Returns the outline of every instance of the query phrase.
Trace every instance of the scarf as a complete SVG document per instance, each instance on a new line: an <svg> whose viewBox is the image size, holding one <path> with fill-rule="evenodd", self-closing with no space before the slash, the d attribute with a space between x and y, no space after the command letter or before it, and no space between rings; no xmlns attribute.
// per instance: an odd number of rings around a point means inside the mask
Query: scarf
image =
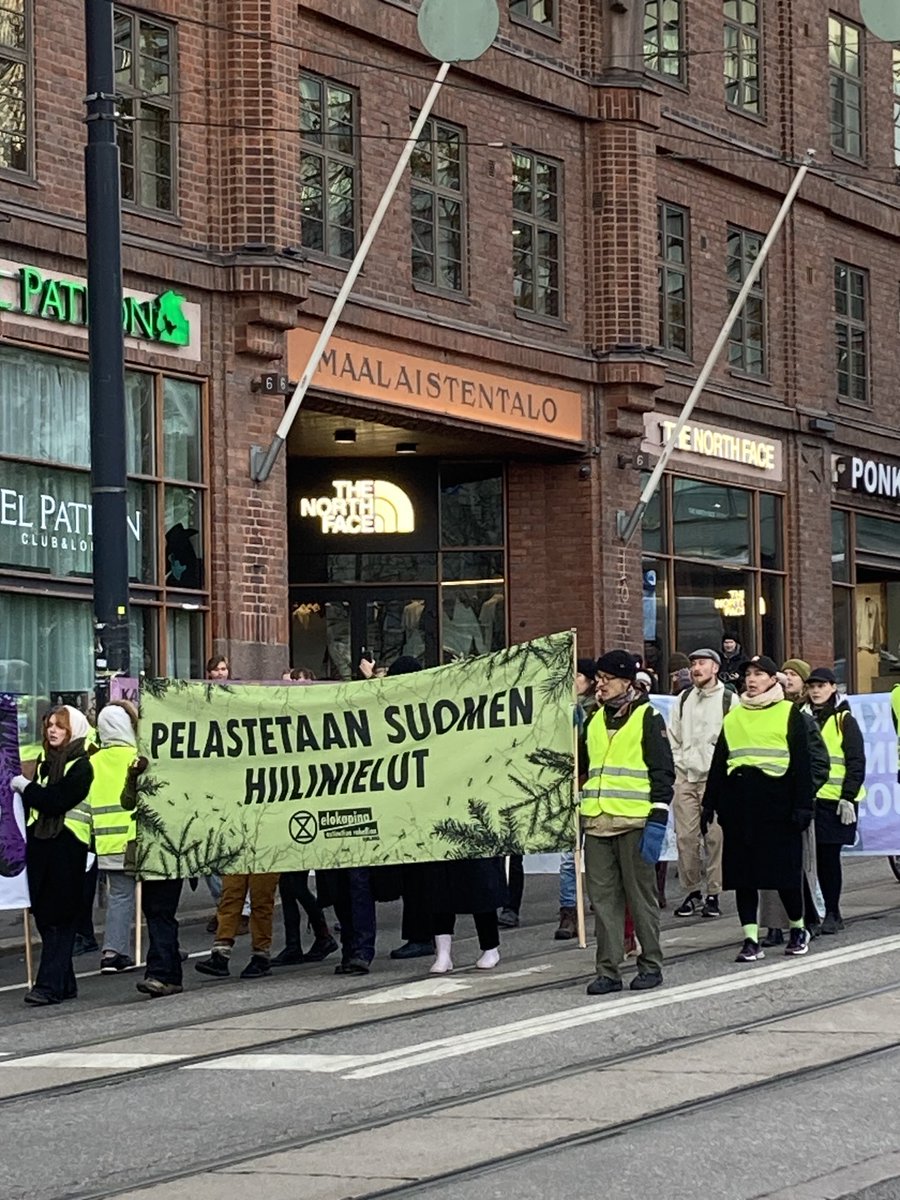
<svg viewBox="0 0 900 1200"><path fill-rule="evenodd" d="M751 697L744 693L740 694L740 702L742 706L751 709L762 709L770 706L785 699L782 685L776 682L769 689L757 696Z"/></svg>

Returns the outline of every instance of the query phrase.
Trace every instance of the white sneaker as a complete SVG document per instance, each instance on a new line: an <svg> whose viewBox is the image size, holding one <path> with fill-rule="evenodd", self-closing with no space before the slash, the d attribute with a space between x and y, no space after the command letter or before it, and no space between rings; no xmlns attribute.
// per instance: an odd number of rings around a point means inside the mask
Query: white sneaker
<svg viewBox="0 0 900 1200"><path fill-rule="evenodd" d="M484 951L476 963L476 968L487 970L495 968L500 963L500 952L498 948L488 950Z"/></svg>
<svg viewBox="0 0 900 1200"><path fill-rule="evenodd" d="M441 974L453 972L453 964L450 954L452 939L452 935L435 935L436 957L430 969L430 973Z"/></svg>

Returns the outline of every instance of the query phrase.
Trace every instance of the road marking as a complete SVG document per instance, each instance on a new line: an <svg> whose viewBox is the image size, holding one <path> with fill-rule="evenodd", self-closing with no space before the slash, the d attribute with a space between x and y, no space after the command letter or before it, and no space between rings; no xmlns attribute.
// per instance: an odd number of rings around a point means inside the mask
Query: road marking
<svg viewBox="0 0 900 1200"><path fill-rule="evenodd" d="M544 964L513 971L506 971L492 974L494 979L510 979L521 978L536 974L542 973L552 969L552 964Z"/></svg>
<svg viewBox="0 0 900 1200"><path fill-rule="evenodd" d="M94 1070L126 1070L141 1069L180 1061L189 1056L185 1054L125 1053L74 1051L62 1051L13 1059L0 1063L0 1071L5 1069L38 1068L65 1070L89 1069Z"/></svg>
<svg viewBox="0 0 900 1200"><path fill-rule="evenodd" d="M368 995L348 999L348 1005L378 1005L396 1003L403 1001L439 997L463 990L470 990L473 984L451 979L430 977L432 978L416 981L378 991Z"/></svg>
<svg viewBox="0 0 900 1200"><path fill-rule="evenodd" d="M764 986L841 965L900 950L900 936L896 935L857 945L821 952L811 958L791 959L762 966L748 966L739 972L649 993L623 996L620 1000L593 1000L563 1011L377 1053L357 1055L232 1055L186 1066L190 1070L295 1070L323 1073L348 1072L342 1077L351 1080L366 1079L545 1035L553 1034L649 1010Z"/></svg>

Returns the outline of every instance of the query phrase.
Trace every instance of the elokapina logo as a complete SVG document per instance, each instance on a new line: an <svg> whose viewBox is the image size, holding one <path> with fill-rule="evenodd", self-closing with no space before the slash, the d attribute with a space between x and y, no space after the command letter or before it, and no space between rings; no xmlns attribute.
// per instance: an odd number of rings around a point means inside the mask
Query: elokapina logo
<svg viewBox="0 0 900 1200"><path fill-rule="evenodd" d="M373 479L343 480L332 480L334 492L332 496L306 497L300 499L300 516L320 519L322 534L383 534L412 533L415 528L415 511L411 500L405 491L390 481Z"/></svg>

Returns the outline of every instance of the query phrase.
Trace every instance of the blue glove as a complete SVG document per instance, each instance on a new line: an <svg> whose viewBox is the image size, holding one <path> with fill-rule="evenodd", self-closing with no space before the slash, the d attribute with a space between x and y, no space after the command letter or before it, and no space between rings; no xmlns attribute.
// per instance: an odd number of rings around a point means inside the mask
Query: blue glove
<svg viewBox="0 0 900 1200"><path fill-rule="evenodd" d="M640 842L639 848L642 859L650 865L655 865L659 860L663 847L666 835L666 825L658 822L648 822L644 828Z"/></svg>

